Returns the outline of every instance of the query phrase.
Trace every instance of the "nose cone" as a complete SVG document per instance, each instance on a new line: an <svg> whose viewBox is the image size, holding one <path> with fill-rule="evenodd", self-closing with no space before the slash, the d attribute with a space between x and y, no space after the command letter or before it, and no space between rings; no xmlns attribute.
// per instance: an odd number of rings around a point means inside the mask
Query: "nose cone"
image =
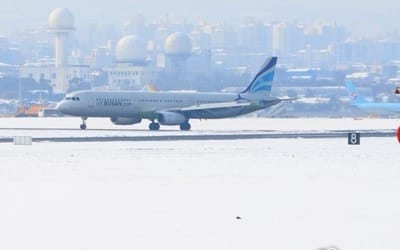
<svg viewBox="0 0 400 250"><path fill-rule="evenodd" d="M56 105L56 109L60 112L64 114L66 114L67 111L66 106L67 106L65 102L66 101L62 101L60 102Z"/></svg>

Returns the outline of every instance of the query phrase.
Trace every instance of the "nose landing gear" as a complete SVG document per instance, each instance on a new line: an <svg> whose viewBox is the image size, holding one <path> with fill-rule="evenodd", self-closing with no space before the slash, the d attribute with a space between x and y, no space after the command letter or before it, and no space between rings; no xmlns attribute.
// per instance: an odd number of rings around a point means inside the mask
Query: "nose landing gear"
<svg viewBox="0 0 400 250"><path fill-rule="evenodd" d="M87 117L83 117L81 118L82 120L82 124L80 125L80 129L83 130L85 130L87 127L86 123Z"/></svg>

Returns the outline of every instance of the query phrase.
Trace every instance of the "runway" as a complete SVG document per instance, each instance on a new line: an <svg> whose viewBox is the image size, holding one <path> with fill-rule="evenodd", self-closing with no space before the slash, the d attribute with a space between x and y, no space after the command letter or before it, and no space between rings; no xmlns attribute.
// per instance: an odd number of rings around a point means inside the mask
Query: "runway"
<svg viewBox="0 0 400 250"><path fill-rule="evenodd" d="M235 140L258 139L291 139L300 138L309 139L332 138L347 138L348 133L359 132L362 137L395 137L395 131L380 130L382 131L372 130L359 131L349 130L335 130L322 132L314 131L305 132L297 131L290 132L268 131L247 132L241 131L233 131L221 134L216 131L207 131L200 134L187 134L187 132L183 132L172 134L164 134L160 131L160 135L156 135L147 131L136 131L143 134L142 135L128 136L81 136L41 137L32 137L32 142L106 142L129 141L178 141L211 140ZM4 143L13 142L13 137L0 138L0 143ZM15 130L23 131L27 134L29 134L30 129L15 129ZM64 131L74 131L74 129L64 130L66 129L53 129L61 132ZM33 128L32 131L46 131L46 129ZM0 131L6 129L0 128ZM103 129L102 132L107 131Z"/></svg>
<svg viewBox="0 0 400 250"><path fill-rule="evenodd" d="M110 123L108 119L92 119L88 120L89 127L86 131L78 129L79 119L69 118L32 118L20 119L16 118L0 119L0 143L12 143L15 136L30 136L33 142L102 142L135 141L189 141L212 140L237 140L260 139L291 139L302 138L306 139L331 138L347 138L348 133L358 132L362 137L395 137L397 121L388 119L361 120L347 119L276 119L254 118L230 119L201 121L193 120L191 131L181 131L174 126L162 126L160 131L148 131L146 123L129 126L117 126Z"/></svg>

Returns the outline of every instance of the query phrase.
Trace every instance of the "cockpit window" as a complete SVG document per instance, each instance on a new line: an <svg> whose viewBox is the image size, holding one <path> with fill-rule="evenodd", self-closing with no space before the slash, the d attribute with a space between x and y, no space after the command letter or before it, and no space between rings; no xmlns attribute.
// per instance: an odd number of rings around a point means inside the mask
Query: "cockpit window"
<svg viewBox="0 0 400 250"><path fill-rule="evenodd" d="M80 98L78 97L66 97L65 100L79 101L80 101Z"/></svg>

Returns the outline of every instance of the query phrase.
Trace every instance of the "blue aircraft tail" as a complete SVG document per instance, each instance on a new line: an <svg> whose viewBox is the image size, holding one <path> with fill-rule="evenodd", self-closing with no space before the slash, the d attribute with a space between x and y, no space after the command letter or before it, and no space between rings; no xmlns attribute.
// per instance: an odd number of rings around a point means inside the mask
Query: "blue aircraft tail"
<svg viewBox="0 0 400 250"><path fill-rule="evenodd" d="M356 89L354 85L351 80L347 80L345 81L346 85L346 89L348 93L352 100L352 102L356 103L360 103L365 101L363 97L364 96L362 96L356 92Z"/></svg>
<svg viewBox="0 0 400 250"><path fill-rule="evenodd" d="M259 71L249 85L241 94L256 94L269 95L271 91L272 85L273 80L275 71L275 67L277 63L277 57L269 57L265 62Z"/></svg>

